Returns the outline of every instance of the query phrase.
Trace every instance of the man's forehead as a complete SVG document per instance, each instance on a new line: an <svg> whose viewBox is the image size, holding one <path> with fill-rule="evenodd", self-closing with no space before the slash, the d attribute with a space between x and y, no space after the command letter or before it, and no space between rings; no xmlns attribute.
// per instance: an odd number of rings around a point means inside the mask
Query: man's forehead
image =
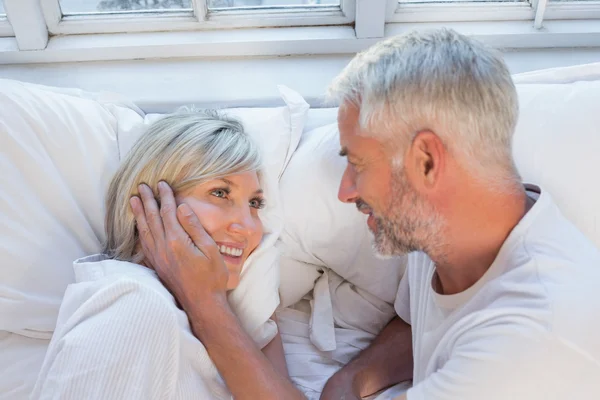
<svg viewBox="0 0 600 400"><path fill-rule="evenodd" d="M345 101L339 105L337 118L338 120L338 124L349 124L354 125L358 124L359 117L360 113L359 108L355 104Z"/></svg>
<svg viewBox="0 0 600 400"><path fill-rule="evenodd" d="M340 137L340 143L342 147L348 146L348 141L352 140L353 137L356 136L359 122L358 119L358 113L357 108L353 106L343 102L338 111L338 125Z"/></svg>
<svg viewBox="0 0 600 400"><path fill-rule="evenodd" d="M365 157L371 157L382 152L381 144L375 139L370 137L366 137L358 135L354 132L344 135L340 129L340 155L356 159L361 159Z"/></svg>

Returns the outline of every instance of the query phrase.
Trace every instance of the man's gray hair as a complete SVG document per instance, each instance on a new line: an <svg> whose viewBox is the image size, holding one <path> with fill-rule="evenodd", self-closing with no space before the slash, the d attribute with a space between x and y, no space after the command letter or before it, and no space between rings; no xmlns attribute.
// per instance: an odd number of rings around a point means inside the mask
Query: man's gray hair
<svg viewBox="0 0 600 400"><path fill-rule="evenodd" d="M458 156L463 165L481 178L505 186L499 180L517 183L520 179L512 159L512 139L518 117L518 100L516 90L508 69L500 54L479 42L448 29L424 32L414 32L384 40L356 56L335 80L329 90L329 96L334 102L354 104L359 110L359 125L371 135L390 142L395 150L405 149L417 133L428 129L438 135L450 152ZM403 154L396 154L395 158L402 159Z"/></svg>

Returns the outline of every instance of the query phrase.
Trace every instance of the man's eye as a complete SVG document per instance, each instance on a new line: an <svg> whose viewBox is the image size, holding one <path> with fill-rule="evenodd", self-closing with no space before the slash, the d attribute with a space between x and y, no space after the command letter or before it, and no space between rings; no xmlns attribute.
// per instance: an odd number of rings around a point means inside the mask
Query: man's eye
<svg viewBox="0 0 600 400"><path fill-rule="evenodd" d="M357 163L349 161L348 162L348 163L353 170L357 171L361 168L360 167Z"/></svg>

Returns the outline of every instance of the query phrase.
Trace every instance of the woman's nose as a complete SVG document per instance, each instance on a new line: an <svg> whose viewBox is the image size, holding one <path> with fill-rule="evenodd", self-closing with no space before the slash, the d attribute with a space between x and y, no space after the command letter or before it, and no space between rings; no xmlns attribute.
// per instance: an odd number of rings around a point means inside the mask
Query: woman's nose
<svg viewBox="0 0 600 400"><path fill-rule="evenodd" d="M239 234L245 237L252 236L260 230L261 224L257 217L252 215L250 207L241 207L234 214L230 226L230 230L235 233Z"/></svg>
<svg viewBox="0 0 600 400"><path fill-rule="evenodd" d="M347 203L351 203L355 202L358 197L358 194L356 188L356 182L355 175L350 166L348 164L342 177L338 191L338 199L342 202Z"/></svg>

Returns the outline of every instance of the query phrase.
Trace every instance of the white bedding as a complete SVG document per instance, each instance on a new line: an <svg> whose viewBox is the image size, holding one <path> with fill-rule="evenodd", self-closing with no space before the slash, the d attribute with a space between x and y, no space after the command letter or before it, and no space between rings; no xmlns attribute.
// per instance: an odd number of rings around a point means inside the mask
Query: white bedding
<svg viewBox="0 0 600 400"><path fill-rule="evenodd" d="M326 270L315 286L315 290L293 306L279 311L277 315L285 353L291 378L309 399L318 399L323 388L329 378L370 344L375 337L395 315L393 307L388 303L348 282L331 270Z"/></svg>

